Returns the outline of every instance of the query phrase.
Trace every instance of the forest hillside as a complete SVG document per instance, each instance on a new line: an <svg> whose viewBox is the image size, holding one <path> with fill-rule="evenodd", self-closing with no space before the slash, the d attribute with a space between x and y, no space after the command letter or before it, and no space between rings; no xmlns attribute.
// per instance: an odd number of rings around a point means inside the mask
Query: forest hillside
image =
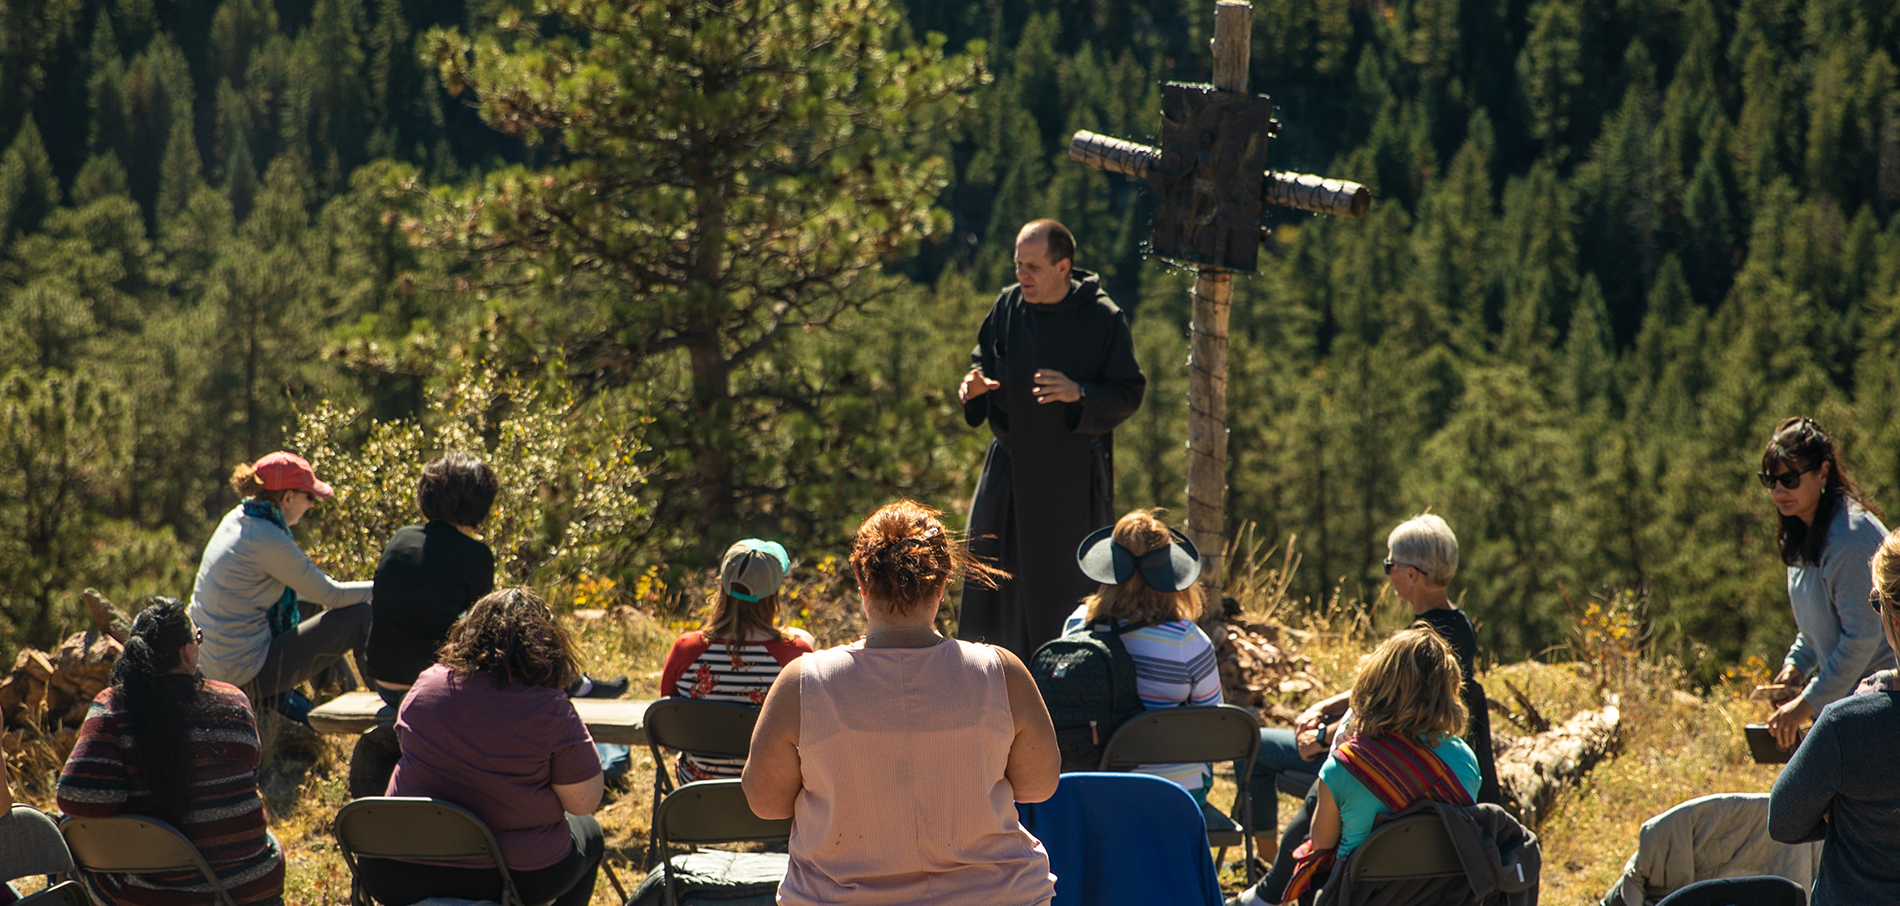
<svg viewBox="0 0 1900 906"><path fill-rule="evenodd" d="M1145 257L1147 189L1066 161L1067 135L1079 128L1141 140L1157 133L1159 82L1208 79L1212 0L601 2L597 0L4 0L0 65L0 647L49 644L77 622L77 589L186 595L208 530L235 501L222 479L236 463L288 445L399 525L409 470L446 443L478 444L513 477L512 579L666 581L744 534L780 537L807 562L843 548L846 529L874 504L905 494L960 513L987 439L963 426L952 391L980 317L1009 274L1010 237L1027 218L1062 218L1133 323L1150 401L1117 436L1118 505L1182 508L1187 275ZM1880 0L1267 0L1256 3L1252 84L1277 103L1271 166L1361 180L1377 200L1360 222L1275 212L1260 273L1235 280L1228 531L1296 548L1298 598L1375 598L1386 531L1426 508L1451 521L1464 552L1457 586L1488 650L1501 661L1544 654L1590 603L1628 614L1645 638L1706 683L1750 655L1774 661L1792 635L1769 503L1751 476L1768 431L1782 416L1810 414L1843 440L1845 464L1876 504L1900 512L1900 7ZM376 540L342 503L303 530L336 572L358 579Z"/></svg>

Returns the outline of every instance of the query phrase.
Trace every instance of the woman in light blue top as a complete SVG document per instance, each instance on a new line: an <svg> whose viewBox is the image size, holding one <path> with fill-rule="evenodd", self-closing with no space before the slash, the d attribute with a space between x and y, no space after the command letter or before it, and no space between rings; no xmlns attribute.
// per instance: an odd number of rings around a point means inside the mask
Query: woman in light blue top
<svg viewBox="0 0 1900 906"><path fill-rule="evenodd" d="M193 590L189 616L204 633L199 663L203 676L242 687L254 704L290 690L366 642L370 625L370 601L372 581L338 582L329 577L300 550L290 530L317 501L334 493L300 456L280 451L236 468L231 483L243 502L224 517L206 547ZM327 610L305 621L299 616L299 600L319 604Z"/></svg>
<svg viewBox="0 0 1900 906"><path fill-rule="evenodd" d="M1763 455L1759 480L1769 489L1779 517L1777 540L1781 557L1786 565L1790 600L1798 631L1775 681L1801 690L1778 707L1767 723L1781 748L1795 744L1799 730L1823 707L1851 693L1860 679L1893 664L1893 653L1884 636L1879 617L1866 606L1872 585L1869 563L1886 534L1877 511L1864 501L1858 488L1841 466L1835 442L1810 418L1800 417L1785 419L1774 432Z"/></svg>

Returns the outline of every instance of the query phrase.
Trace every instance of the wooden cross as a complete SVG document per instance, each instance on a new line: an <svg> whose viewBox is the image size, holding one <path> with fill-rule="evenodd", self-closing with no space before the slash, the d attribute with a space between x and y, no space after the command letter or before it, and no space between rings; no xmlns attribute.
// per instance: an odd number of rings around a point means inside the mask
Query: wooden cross
<svg viewBox="0 0 1900 906"><path fill-rule="evenodd" d="M1162 148L1154 148L1079 130L1071 139L1070 158L1100 169L1146 179L1156 191L1152 254L1195 268L1190 357L1190 419L1187 532L1204 557L1203 581L1209 586L1203 617L1219 619L1223 583L1226 428L1227 339L1233 272L1254 272L1262 236L1261 209L1266 203L1320 213L1360 217L1370 208L1371 196L1365 186L1341 180L1265 170L1267 142L1277 130L1269 97L1248 95L1251 5L1243 0L1219 0L1215 11L1214 85L1164 84Z"/></svg>

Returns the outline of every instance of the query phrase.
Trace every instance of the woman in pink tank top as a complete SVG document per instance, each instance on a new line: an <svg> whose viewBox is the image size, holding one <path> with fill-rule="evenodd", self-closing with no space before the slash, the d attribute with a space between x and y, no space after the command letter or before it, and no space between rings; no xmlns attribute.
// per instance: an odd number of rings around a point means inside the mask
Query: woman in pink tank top
<svg viewBox="0 0 1900 906"><path fill-rule="evenodd" d="M793 818L789 869L777 892L780 904L906 904L1034 906L1052 901L1055 885L1045 850L1019 822L1014 803L1044 801L1056 791L1060 767L1054 730L1035 683L1019 659L1005 649L943 638L932 628L949 580L961 570L969 580L993 584L994 571L977 563L944 531L936 511L907 500L882 507L859 528L851 556L868 622L867 636L856 643L803 656L787 665L770 690L759 718L743 780L749 804L762 818Z"/></svg>

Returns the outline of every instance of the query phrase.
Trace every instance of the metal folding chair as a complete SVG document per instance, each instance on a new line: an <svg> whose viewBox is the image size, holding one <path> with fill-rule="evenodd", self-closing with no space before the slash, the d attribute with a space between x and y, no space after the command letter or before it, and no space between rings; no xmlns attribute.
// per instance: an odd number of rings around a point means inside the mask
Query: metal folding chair
<svg viewBox="0 0 1900 906"><path fill-rule="evenodd" d="M189 839L166 822L149 816L119 815L105 818L67 817L59 826L77 869L86 873L149 874L197 870L216 893L216 900L224 906L236 905L221 881Z"/></svg>
<svg viewBox="0 0 1900 906"><path fill-rule="evenodd" d="M646 710L642 720L654 766L654 783L649 827L657 830L660 804L676 787L663 754L664 748L706 758L744 758L748 756L751 737L759 713L757 708L732 702L718 702L682 697L669 697L653 702ZM658 853L657 834L650 830L645 864L651 868Z"/></svg>
<svg viewBox="0 0 1900 906"><path fill-rule="evenodd" d="M1248 883L1255 881L1250 790L1251 767L1259 745L1260 724L1253 714L1245 709L1226 704L1214 706L1167 708L1145 711L1124 723L1105 745L1101 765L1102 771L1127 771L1144 764L1233 761L1237 788L1235 815L1227 816L1210 806L1203 808L1209 844L1222 850L1235 845L1243 846Z"/></svg>
<svg viewBox="0 0 1900 906"><path fill-rule="evenodd" d="M8 814L0 816L0 884L35 875L44 875L48 884L45 889L23 898L19 903L41 906L90 906L90 897L76 881L59 879L72 877L75 869L71 854L54 819L26 805L14 805Z"/></svg>
<svg viewBox="0 0 1900 906"><path fill-rule="evenodd" d="M1376 828L1348 858L1344 869L1353 880L1354 890L1364 891L1381 884L1402 881L1409 882L1438 880L1443 890L1445 903L1472 903L1475 899L1464 867L1439 817L1431 812L1399 818ZM1323 888L1315 902L1315 906L1338 906Z"/></svg>
<svg viewBox="0 0 1900 906"><path fill-rule="evenodd" d="M752 812L739 780L715 780L686 784L667 796L656 811L655 826L665 887L664 906L677 906L678 900L675 863L670 850L675 846L693 846L745 842L774 842L788 840L792 823L790 819L763 819ZM768 857L779 861L785 857L768 854L750 854L754 861Z"/></svg>
<svg viewBox="0 0 1900 906"><path fill-rule="evenodd" d="M373 892L366 890L359 873L360 859L372 858L412 861L491 861L496 872L500 906L533 906L521 900L494 836L479 818L463 807L441 800L422 797L365 797L351 802L339 809L333 829L343 856L352 874L351 906L373 906Z"/></svg>

